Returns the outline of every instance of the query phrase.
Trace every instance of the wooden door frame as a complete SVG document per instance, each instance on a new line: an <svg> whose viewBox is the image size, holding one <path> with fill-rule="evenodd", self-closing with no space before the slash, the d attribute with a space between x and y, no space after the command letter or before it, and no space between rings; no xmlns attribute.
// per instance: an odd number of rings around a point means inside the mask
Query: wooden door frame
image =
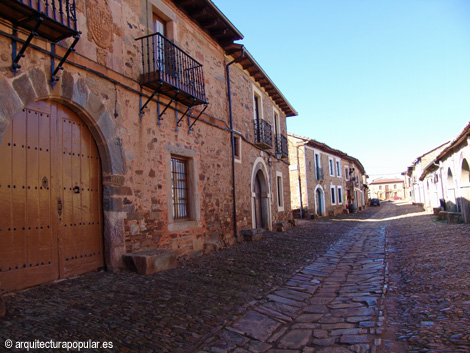
<svg viewBox="0 0 470 353"><path fill-rule="evenodd" d="M38 74L38 68L25 69L21 76L29 79L23 80L26 86L19 89L18 85L14 85L19 79L14 80L0 79L0 84L8 94L8 109L0 109L0 143L2 142L5 131L13 118L28 105L37 101L46 100L57 102L71 109L87 126L97 145L101 163L103 194L103 216L105 261L108 268L124 268L123 254L126 252L125 243L124 220L116 215L122 211L122 200L116 194L115 190L121 189L125 184L125 176L127 169L124 147L119 129L114 118L114 106L108 107L101 94L95 87L89 86L86 80L78 75L65 72L61 80L61 84L56 86L53 93L48 82L47 73ZM115 86L107 87L114 90Z"/></svg>
<svg viewBox="0 0 470 353"><path fill-rule="evenodd" d="M255 162L252 172L251 181L250 191L251 195L252 217L252 227L256 228L255 212L256 212L255 208L256 196L254 192L254 187L255 179L259 172L260 177L262 197L261 204L262 210L263 224L265 229L272 230L272 217L271 200L272 196L271 189L271 184L269 180L268 175L267 168L263 158L258 157Z"/></svg>

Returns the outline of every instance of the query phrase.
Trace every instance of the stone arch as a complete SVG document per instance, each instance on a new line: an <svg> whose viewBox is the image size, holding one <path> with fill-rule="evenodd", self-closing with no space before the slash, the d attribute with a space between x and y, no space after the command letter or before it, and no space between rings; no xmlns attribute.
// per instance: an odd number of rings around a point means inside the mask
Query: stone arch
<svg viewBox="0 0 470 353"><path fill-rule="evenodd" d="M57 102L72 110L87 126L97 145L101 161L103 189L104 248L106 265L112 268L123 266L122 256L125 252L124 237L124 228L123 221L116 216L116 212L120 211L112 197L112 189L123 185L124 180L123 176L126 172L125 156L118 130L115 124L100 97L89 88L85 80L81 78L79 74L73 74L67 71L62 76L58 84L52 89L43 70L37 68L33 68L13 78L0 78L0 92L4 97L8 97L0 107L0 144L5 132L12 119L25 107L34 102L44 100L49 100Z"/></svg>
<svg viewBox="0 0 470 353"><path fill-rule="evenodd" d="M454 187L454 183L453 174L451 169L449 166L447 173L447 182L448 188L452 188Z"/></svg>
<svg viewBox="0 0 470 353"><path fill-rule="evenodd" d="M73 110L88 127L97 144L100 154L104 175L124 175L126 170L124 154L122 148L122 142L118 135L116 126L105 106L97 95L91 91L85 81L78 74L73 75L66 71L61 79L61 84L52 90L45 74L39 68L34 68L10 80L0 79L0 90L8 99L0 109L0 142L11 119L27 105L40 100L53 100Z"/></svg>
<svg viewBox="0 0 470 353"><path fill-rule="evenodd" d="M323 189L321 185L317 185L314 191L315 209L315 213L319 216L324 216L325 214L325 194Z"/></svg>
<svg viewBox="0 0 470 353"><path fill-rule="evenodd" d="M470 181L470 167L468 162L467 159L464 158L461 165L461 184L464 185L469 183Z"/></svg>
<svg viewBox="0 0 470 353"><path fill-rule="evenodd" d="M271 201L271 186L269 182L268 174L266 165L263 159L260 156L255 162L252 172L251 181L252 224L253 228L261 227L260 226L257 221L257 210L259 213L258 218L261 217L262 228L272 230ZM257 184L259 184L259 190L256 190Z"/></svg>

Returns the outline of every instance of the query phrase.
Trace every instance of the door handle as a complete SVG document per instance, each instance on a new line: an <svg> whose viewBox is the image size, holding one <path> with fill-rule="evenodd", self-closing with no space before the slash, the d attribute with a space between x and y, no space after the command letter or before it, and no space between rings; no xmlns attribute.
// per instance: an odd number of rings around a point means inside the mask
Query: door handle
<svg viewBox="0 0 470 353"><path fill-rule="evenodd" d="M60 217L62 213L62 209L63 207L61 199L59 197L57 207L58 214Z"/></svg>

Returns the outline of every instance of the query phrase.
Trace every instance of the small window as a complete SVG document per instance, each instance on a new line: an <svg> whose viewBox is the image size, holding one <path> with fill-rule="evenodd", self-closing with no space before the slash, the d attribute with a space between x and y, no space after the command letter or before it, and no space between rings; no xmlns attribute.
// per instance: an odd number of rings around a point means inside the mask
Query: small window
<svg viewBox="0 0 470 353"><path fill-rule="evenodd" d="M322 180L323 178L323 171L321 167L320 159L320 155L317 153L315 153L315 163L316 179L318 180Z"/></svg>
<svg viewBox="0 0 470 353"><path fill-rule="evenodd" d="M275 111L274 112L274 126L275 134L277 138L280 138L281 133L280 124L279 114Z"/></svg>
<svg viewBox="0 0 470 353"><path fill-rule="evenodd" d="M173 212L173 220L187 220L189 217L189 201L188 178L188 171L187 160L180 158L175 157L171 157L172 190Z"/></svg>
<svg viewBox="0 0 470 353"><path fill-rule="evenodd" d="M336 161L336 169L337 177L341 177L341 174L340 161Z"/></svg>
<svg viewBox="0 0 470 353"><path fill-rule="evenodd" d="M332 205L335 205L336 204L335 193L335 187L333 187L335 186L331 187L331 201Z"/></svg>
<svg viewBox="0 0 470 353"><path fill-rule="evenodd" d="M234 152L235 160L239 162L241 161L241 140L240 136L234 136L234 144L233 149L234 147Z"/></svg>
<svg viewBox="0 0 470 353"><path fill-rule="evenodd" d="M334 168L333 159L331 158L329 158L329 170L330 176L334 176Z"/></svg>
<svg viewBox="0 0 470 353"><path fill-rule="evenodd" d="M349 180L349 168L347 167L345 167L344 170L345 179L348 180Z"/></svg>
<svg viewBox="0 0 470 353"><path fill-rule="evenodd" d="M154 33L155 32L157 32L163 35L164 36L166 36L166 22L159 16L154 13L153 16Z"/></svg>
<svg viewBox="0 0 470 353"><path fill-rule="evenodd" d="M254 118L257 122L258 121L261 119L262 119L260 112L260 108L261 108L260 104L261 98L256 94L254 94Z"/></svg>
<svg viewBox="0 0 470 353"><path fill-rule="evenodd" d="M342 204L343 195L342 194L342 187L338 186L338 204Z"/></svg>
<svg viewBox="0 0 470 353"><path fill-rule="evenodd" d="M277 180L277 191L278 207L278 211L283 211L284 209L284 205L283 186L283 180L282 175L280 175L278 174L276 178Z"/></svg>

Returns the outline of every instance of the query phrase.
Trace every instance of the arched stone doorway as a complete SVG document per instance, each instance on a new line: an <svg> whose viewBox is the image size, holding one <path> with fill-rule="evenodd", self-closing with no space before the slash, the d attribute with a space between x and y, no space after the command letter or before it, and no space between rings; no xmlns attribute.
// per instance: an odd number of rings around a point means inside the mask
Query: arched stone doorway
<svg viewBox="0 0 470 353"><path fill-rule="evenodd" d="M466 185L470 183L470 168L468 163L466 159L463 159L461 169L461 185Z"/></svg>
<svg viewBox="0 0 470 353"><path fill-rule="evenodd" d="M253 227L256 228L272 229L271 220L271 208L270 189L267 176L266 167L261 159L254 166L252 180L252 207Z"/></svg>
<svg viewBox="0 0 470 353"><path fill-rule="evenodd" d="M1 145L11 122L26 106L44 100L56 102L70 109L88 128L96 143L101 163L103 191L103 200L102 204L103 212L103 225L104 255L106 266L110 268L116 268L124 266L122 255L125 253L124 230L124 221L119 215L121 210L119 202L114 198L115 189L119 189L124 183L127 169L123 145L115 119L112 118L114 111L108 111L102 95L96 91L96 87L88 87L87 81L78 75L64 72L59 84L52 90L46 75L39 68L31 68L30 70L19 73L14 80L0 79L0 84L7 93L8 104L5 104L5 109L0 109L0 145ZM6 291L2 283L0 291Z"/></svg>
<svg viewBox="0 0 470 353"><path fill-rule="evenodd" d="M265 227L265 223L263 215L263 210L262 199L263 201L262 194L263 196L262 190L262 186L261 186L263 182L261 173L260 171L256 174L255 179L254 187L255 201L254 203L255 207L255 216L256 228L263 228Z"/></svg>
<svg viewBox="0 0 470 353"><path fill-rule="evenodd" d="M454 212L458 211L456 201L456 192L454 184L454 179L453 174L451 168L448 168L447 177L447 195L448 197L446 201L447 204L446 209L449 211Z"/></svg>
<svg viewBox="0 0 470 353"><path fill-rule="evenodd" d="M316 209L315 211L318 216L324 216L325 214L325 202L324 193L321 187L317 187L315 191L315 205Z"/></svg>
<svg viewBox="0 0 470 353"><path fill-rule="evenodd" d="M465 223L470 223L470 167L468 163L467 159L464 158L462 162L461 169L460 180L460 184L461 194L460 201L462 212L463 219Z"/></svg>
<svg viewBox="0 0 470 353"><path fill-rule="evenodd" d="M40 101L29 105L13 117L3 136L0 146L0 210L0 281L5 292L21 289L60 278L64 278L92 271L104 266L101 168L99 153L96 144L87 127L79 117L70 109L56 102L48 101Z"/></svg>

